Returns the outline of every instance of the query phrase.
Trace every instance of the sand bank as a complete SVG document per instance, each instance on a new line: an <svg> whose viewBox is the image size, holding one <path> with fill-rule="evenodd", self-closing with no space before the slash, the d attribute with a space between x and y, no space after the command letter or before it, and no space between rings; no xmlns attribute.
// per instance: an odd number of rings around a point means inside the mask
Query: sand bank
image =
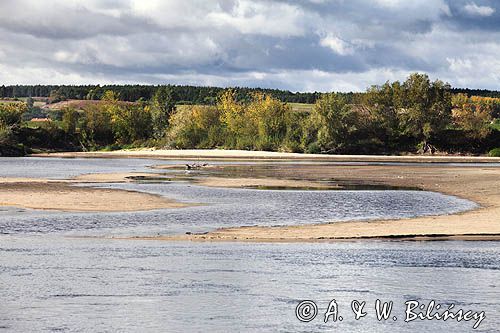
<svg viewBox="0 0 500 333"><path fill-rule="evenodd" d="M132 172L130 173L97 173L83 174L72 178L72 180L81 183L103 183L130 182L137 178L146 177L151 177L155 175L150 173L144 173Z"/></svg>
<svg viewBox="0 0 500 333"><path fill-rule="evenodd" d="M203 150L170 151L166 150L139 150L98 153L65 153L48 155L58 157L136 157L181 159L190 158L202 158L247 159L256 158L276 160L326 161L405 162L429 162L418 165L339 165L296 163L285 163L217 166L203 171L211 177L198 177L196 172L190 174L194 181L206 186L246 187L263 186L285 186L308 187L312 184L334 183L340 185L357 183L361 184L411 187L453 195L477 202L481 207L473 211L453 215L424 217L398 220L360 221L312 225L273 227L248 227L220 229L203 235L185 235L162 237L140 238L142 239L208 241L311 241L382 238L441 239L497 239L500 234L500 166L453 166L436 164L431 162L455 162L459 163L476 162L500 162L500 158L441 156L334 156L241 151ZM144 208L151 195L141 193L133 193L137 196L136 207L124 198L112 206L107 198L96 199L92 197L87 201L101 201L106 203L102 209L113 206L116 211L135 210L139 207ZM131 174L105 174L80 177L74 181L89 182L129 181ZM156 197L159 207L155 206L154 200L150 201L151 209L171 207L172 203L165 199ZM49 201L58 201L55 191L45 195L41 189L38 193ZM37 205L51 209L63 209L54 203ZM71 209L73 204L80 202L79 197L68 201L73 203L64 207ZM33 201L24 199L19 195L19 200L25 200L28 206ZM0 200L6 191L2 185ZM10 204L16 204L17 200L7 200ZM86 191L107 191L96 189L86 189Z"/></svg>
<svg viewBox="0 0 500 333"><path fill-rule="evenodd" d="M52 210L82 212L94 211L99 212L110 212L137 211L170 208L177 208L184 207L187 205L155 195L144 193L121 190L74 186L67 182L35 180L23 180L17 179L18 181L8 181L0 182L0 206L8 206L44 210Z"/></svg>
<svg viewBox="0 0 500 333"><path fill-rule="evenodd" d="M126 157L133 158L183 159L241 159L296 160L355 162L455 162L500 163L500 158L468 156L450 156L446 155L440 156L435 155L431 156L414 155L398 156L366 155L332 155L291 153L259 151L233 150L211 149L188 150L133 149L135 150L122 150L107 152L71 152L40 154L35 154L32 156L49 157L95 157L122 158Z"/></svg>
<svg viewBox="0 0 500 333"><path fill-rule="evenodd" d="M205 234L198 234L145 238L141 239L206 241L262 241L269 242L292 241L308 241L379 238L399 238L426 239L440 237L451 239L497 239L500 235L500 167L455 167L436 165L408 166L372 166L280 165L272 168L268 166L264 169L260 170L254 166L251 170L244 166L228 166L233 174L241 173L251 177L265 173L274 175L277 179L297 178L313 181L328 179L340 182L355 182L371 184L412 187L454 195L475 201L481 205L479 209L459 214L395 220L363 221L346 222L325 224L275 227L246 227L221 229Z"/></svg>
<svg viewBox="0 0 500 333"><path fill-rule="evenodd" d="M324 189L330 188L335 186L329 186L318 182L303 180L284 179L266 178L236 178L214 177L204 177L194 180L196 184L205 186L214 187L243 188L259 188L263 187L270 188L288 188Z"/></svg>

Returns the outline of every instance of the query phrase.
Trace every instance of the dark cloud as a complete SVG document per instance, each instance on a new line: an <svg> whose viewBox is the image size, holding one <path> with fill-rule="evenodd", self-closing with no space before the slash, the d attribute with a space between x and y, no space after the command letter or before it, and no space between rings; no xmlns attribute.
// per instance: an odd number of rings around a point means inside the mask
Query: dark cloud
<svg viewBox="0 0 500 333"><path fill-rule="evenodd" d="M497 1L478 1L474 2L470 1L462 1L449 1L450 10L452 14L452 16L446 18L446 22L453 28L459 31L468 30L490 32L498 32L500 29L500 3Z"/></svg>
<svg viewBox="0 0 500 333"><path fill-rule="evenodd" d="M401 0L289 0L260 1L240 0L172 1L112 0L64 1L4 0L0 3L0 82L5 83L91 83L124 82L158 83L165 82L197 84L238 85L276 87L294 90L361 90L370 84L403 78L412 71L423 71L448 81L455 85L499 89L500 60L496 59L500 48L500 6L496 1L442 0L405 1Z"/></svg>

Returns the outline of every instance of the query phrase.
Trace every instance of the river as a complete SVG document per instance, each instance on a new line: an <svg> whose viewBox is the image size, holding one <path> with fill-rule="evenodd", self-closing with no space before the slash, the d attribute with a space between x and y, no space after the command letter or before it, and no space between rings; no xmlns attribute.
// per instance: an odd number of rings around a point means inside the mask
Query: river
<svg viewBox="0 0 500 333"><path fill-rule="evenodd" d="M456 309L484 311L485 317L476 331L495 332L500 326L500 250L497 242L467 242L461 241L407 242L358 241L330 243L284 243L280 244L171 242L105 239L87 236L121 236L167 234L207 231L226 226L299 224L382 218L396 218L457 212L477 207L473 202L437 193L408 190L366 190L332 191L225 189L196 186L186 182L140 182L121 184L98 184L90 185L155 193L186 202L203 203L195 207L127 213L86 213L52 212L3 207L0 212L0 323L1 330L18 332L35 331L208 332L242 331L246 332L337 331L381 332L390 331L443 331L470 332L475 321L416 320L405 323L405 301L416 300L426 304L433 299L445 308L453 303ZM88 159L0 158L0 177L66 178L86 173L131 172L166 172L147 168L152 165L180 162L131 159ZM303 300L314 300L319 314L311 322L301 322L296 317L296 306ZM379 322L375 316L374 305L377 300L394 302L391 318ZM343 321L323 323L323 313L334 298ZM356 320L350 306L353 300L366 301L366 317Z"/></svg>

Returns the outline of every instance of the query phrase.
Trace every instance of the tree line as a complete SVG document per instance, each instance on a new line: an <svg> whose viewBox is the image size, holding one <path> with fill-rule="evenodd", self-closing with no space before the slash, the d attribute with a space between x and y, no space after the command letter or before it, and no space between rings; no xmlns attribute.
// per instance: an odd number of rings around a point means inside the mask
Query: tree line
<svg viewBox="0 0 500 333"><path fill-rule="evenodd" d="M197 104L210 105L215 103L217 96L225 89L220 87L189 86L185 85L162 85L158 86L152 85L79 85L13 85L9 86L0 86L0 98L42 97L49 98L52 103L69 99L98 100L102 99L106 91L113 91L120 100L133 102L150 100L159 88L167 88L172 91L179 104ZM321 93L316 92L293 92L284 90L240 87L233 88L240 100L248 100L254 92L260 92L272 96L285 102L294 103L314 103Z"/></svg>
<svg viewBox="0 0 500 333"><path fill-rule="evenodd" d="M424 151L427 147L453 153L470 152L481 153L500 145L500 133L492 125L500 107L500 100L488 98L470 97L464 94L453 94L449 85L439 80L431 82L427 75L413 74L404 82L388 82L380 86L372 86L364 93L351 97L338 93L323 94L316 102L309 113L293 112L289 105L267 95L255 94L250 101L239 101L233 91L226 91L220 96L216 105L210 107L192 106L175 112L171 118L167 136L169 144L177 148L211 148L220 147L242 149L273 150L313 153L364 154L415 152Z"/></svg>
<svg viewBox="0 0 500 333"><path fill-rule="evenodd" d="M470 96L464 93L455 94L449 85L439 80L431 81L427 75L414 73L403 82L396 81L370 87L366 92L354 94L332 93L320 94L308 112L296 111L287 103L265 91L253 90L242 96L238 89L225 89L216 92L211 103L192 105L179 104L178 90L173 86L158 86L149 100L140 100L133 103L124 101L118 92L110 89L103 92L99 102L89 103L81 110L68 107L51 115L52 120L36 125L23 121L23 115L29 114L29 103L16 102L0 104L0 146L19 146L52 149L88 150L136 147L201 148L213 148L342 154L387 154L432 151L455 153L484 153L500 146L500 126L499 122L500 98Z"/></svg>
<svg viewBox="0 0 500 333"><path fill-rule="evenodd" d="M2 85L0 88L0 98L42 97L49 98L54 102L70 99L93 100L100 100L106 91L113 91L118 96L120 100L133 102L150 100L160 87L168 87L173 93L179 104L186 104L211 105L215 104L217 96L225 90L220 87L177 85L102 85L7 85L9 86ZM232 88L236 93L238 100L250 100L254 93L262 93L278 99L283 102L294 103L302 103L311 104L315 102L322 94L318 92L293 92L285 90L240 87ZM450 92L453 94L463 93L469 96L478 96L485 97L500 98L500 91L460 88L450 88ZM351 101L356 97L357 93L345 93L347 98Z"/></svg>

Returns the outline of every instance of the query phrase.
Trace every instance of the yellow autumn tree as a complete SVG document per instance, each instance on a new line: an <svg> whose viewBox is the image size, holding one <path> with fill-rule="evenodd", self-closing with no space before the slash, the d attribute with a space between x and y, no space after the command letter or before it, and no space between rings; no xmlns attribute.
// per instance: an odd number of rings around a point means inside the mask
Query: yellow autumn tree
<svg viewBox="0 0 500 333"><path fill-rule="evenodd" d="M465 131L468 137L472 139L482 139L489 135L491 130L489 126L492 120L492 104L487 100L472 97L471 99L465 94L457 94L452 97L452 115L454 123Z"/></svg>
<svg viewBox="0 0 500 333"><path fill-rule="evenodd" d="M287 113L291 112L290 107L286 104L268 95L258 93L254 95L252 100L247 107L247 133L254 138L254 148L261 150L277 150L282 143L285 137L287 129L286 117Z"/></svg>
<svg viewBox="0 0 500 333"><path fill-rule="evenodd" d="M219 110L213 106L191 105L177 108L171 116L169 122L168 138L172 146L176 148L214 148L224 144L224 138L220 121Z"/></svg>
<svg viewBox="0 0 500 333"><path fill-rule="evenodd" d="M220 119L222 124L225 128L226 138L225 137L226 146L238 149L251 149L253 145L253 139L249 132L248 119L246 113L246 108L244 102L237 101L236 96L236 92L230 89L223 92L218 98L216 106L220 113Z"/></svg>

